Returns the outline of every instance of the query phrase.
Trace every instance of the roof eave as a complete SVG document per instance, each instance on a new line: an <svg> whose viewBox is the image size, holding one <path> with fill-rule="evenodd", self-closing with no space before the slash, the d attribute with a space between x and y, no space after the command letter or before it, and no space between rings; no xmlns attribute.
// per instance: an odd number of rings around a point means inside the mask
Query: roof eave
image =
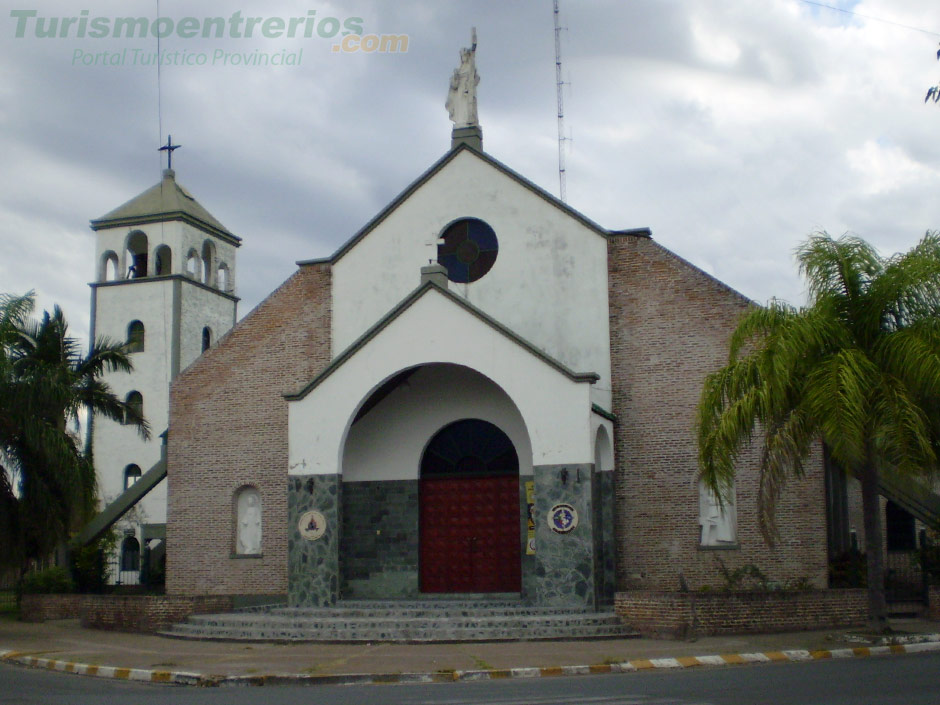
<svg viewBox="0 0 940 705"><path fill-rule="evenodd" d="M208 233L216 236L234 246L239 247L242 239L230 232L196 217L182 210L159 213L111 218L103 218L90 221L90 226L93 231L114 227L120 227L146 224L171 220L180 220Z"/></svg>

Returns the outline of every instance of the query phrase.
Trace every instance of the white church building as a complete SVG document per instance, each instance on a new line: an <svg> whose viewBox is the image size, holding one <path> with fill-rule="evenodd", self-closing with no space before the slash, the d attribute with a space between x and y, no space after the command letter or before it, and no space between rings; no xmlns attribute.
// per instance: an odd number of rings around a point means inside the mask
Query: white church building
<svg viewBox="0 0 940 705"><path fill-rule="evenodd" d="M166 483L146 498L136 541L148 524L165 525L167 593L285 599L292 605L330 605L343 598L400 598L426 595L511 594L533 604L598 607L626 588L674 589L721 585L715 556L730 568L754 563L774 582L800 578L825 588L827 567L825 485L821 453L810 460L805 477L790 484L777 516L781 543L768 548L757 529L757 448L742 453L734 503L721 510L699 486L693 422L703 378L726 362L728 338L750 301L655 242L647 228L612 230L600 226L484 151L475 103L473 49L464 51L448 100L455 125L450 149L330 256L300 260L296 272L235 325L235 253L240 241L179 186L170 170L158 185L94 222L99 270L92 303L94 334L140 342L133 375L109 380L121 396L140 404L157 434L166 426ZM94 454L105 496L116 494L160 459L160 441L142 442L131 428L98 420L94 429Z"/></svg>

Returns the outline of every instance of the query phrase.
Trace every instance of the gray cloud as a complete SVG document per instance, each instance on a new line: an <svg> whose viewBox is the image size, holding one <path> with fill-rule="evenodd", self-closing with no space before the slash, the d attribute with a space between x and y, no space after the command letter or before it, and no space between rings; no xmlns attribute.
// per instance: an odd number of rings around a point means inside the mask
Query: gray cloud
<svg viewBox="0 0 940 705"><path fill-rule="evenodd" d="M573 138L568 155L568 202L602 225L614 228L651 226L658 241L755 299L800 299L801 287L791 260L794 247L813 229L853 230L888 251L908 248L926 229L940 227L937 129L940 111L921 102L926 89L940 74L934 55L938 37L789 0L632 0L563 1L566 122ZM397 55L332 53L330 39L165 40L162 48L172 51L304 51L298 67L166 66L162 68L162 131L184 145L174 157L178 178L224 224L244 238L237 269L244 314L293 271L295 260L330 254L448 148L450 126L443 104L449 76L474 24L479 33L480 111L487 152L557 194L554 53L550 2L279 2L245 8L228 0L200 2L200 15L262 14L268 16L362 17L366 32L409 34L409 52ZM0 291L39 290L41 306L62 303L77 332L87 332L88 289L93 273L93 236L86 223L156 183L161 168L155 67L71 65L75 50L154 49L153 40L14 39L14 21L0 14L0 148L5 156L0 201ZM912 0L901 9L885 0L869 0L845 6L871 16L940 31L940 10L929 0ZM152 15L153 3L94 0L91 15ZM61 1L22 6L49 16L76 13L70 4ZM177 19L194 13L189 2L163 0L162 13Z"/></svg>

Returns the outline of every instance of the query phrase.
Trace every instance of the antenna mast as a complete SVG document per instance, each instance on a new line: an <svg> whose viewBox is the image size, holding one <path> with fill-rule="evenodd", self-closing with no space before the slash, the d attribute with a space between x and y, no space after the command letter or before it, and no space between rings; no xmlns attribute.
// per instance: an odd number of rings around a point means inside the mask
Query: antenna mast
<svg viewBox="0 0 940 705"><path fill-rule="evenodd" d="M566 174L564 148L565 137L564 130L563 83L561 61L561 31L559 11L559 0L554 0L553 9L554 17L555 58L557 99L558 154L559 172L559 192L561 201L566 203Z"/></svg>

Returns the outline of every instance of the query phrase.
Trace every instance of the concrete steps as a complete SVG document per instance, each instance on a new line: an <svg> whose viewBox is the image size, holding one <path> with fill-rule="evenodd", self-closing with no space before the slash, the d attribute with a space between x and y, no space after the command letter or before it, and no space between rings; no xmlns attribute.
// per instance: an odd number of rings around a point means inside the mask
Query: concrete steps
<svg viewBox="0 0 940 705"><path fill-rule="evenodd" d="M249 641L363 642L396 642L419 643L428 642L611 638L628 638L637 636L612 611L586 612L573 608L544 608L527 605L518 600L454 600L430 599L407 601L342 601L331 608L298 608L274 607L222 614L196 615L162 633L166 636L191 639Z"/></svg>

